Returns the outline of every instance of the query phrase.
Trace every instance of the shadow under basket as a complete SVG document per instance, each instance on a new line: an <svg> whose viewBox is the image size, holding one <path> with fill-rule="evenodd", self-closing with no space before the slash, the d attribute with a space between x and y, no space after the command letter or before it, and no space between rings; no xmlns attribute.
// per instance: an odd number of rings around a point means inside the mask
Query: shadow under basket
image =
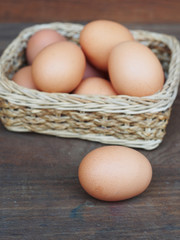
<svg viewBox="0 0 180 240"><path fill-rule="evenodd" d="M177 95L180 76L180 45L178 40L172 36L140 30L131 31L135 39L150 48L156 55L159 59L163 67L166 79L162 91L147 97L134 97L125 95L111 96L87 96L64 93L47 93L36 90L27 89L18 85L11 80L14 73L20 68L26 64L25 51L28 39L37 31L41 29L48 28L53 29L65 36L71 41L78 43L80 33L83 28L82 24L56 22L56 23L40 24L24 29L10 44L4 51L1 57L0 66L0 117L3 124L8 130L19 132L33 132L54 135L60 137L79 138L108 144L121 145L149 150L155 148L162 142L170 116L172 105Z"/></svg>

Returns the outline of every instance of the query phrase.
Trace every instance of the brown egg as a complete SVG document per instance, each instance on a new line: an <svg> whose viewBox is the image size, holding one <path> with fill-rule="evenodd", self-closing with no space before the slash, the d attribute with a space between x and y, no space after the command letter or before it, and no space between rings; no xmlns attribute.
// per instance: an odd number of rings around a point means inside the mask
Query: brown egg
<svg viewBox="0 0 180 240"><path fill-rule="evenodd" d="M60 41L65 41L66 39L65 37L56 31L52 29L43 29L38 31L33 35L32 35L28 41L26 49L26 57L29 64L33 64L32 63L34 59L41 50L45 47L53 43Z"/></svg>
<svg viewBox="0 0 180 240"><path fill-rule="evenodd" d="M109 201L118 201L128 199L136 196L142 193L149 185L151 181L152 177L152 168L150 163L146 157L139 152L133 149L127 147L117 146L104 146L96 149L92 151L85 156L80 164L78 172L79 180L82 187L88 194L100 200Z"/></svg>
<svg viewBox="0 0 180 240"><path fill-rule="evenodd" d="M74 43L66 41L56 43L52 44L43 49L37 56L33 62L32 67L32 75L35 83L38 89L42 91L49 92L60 92L67 93L73 91L78 85L82 79L84 72L86 63L84 54L80 48Z"/></svg>
<svg viewBox="0 0 180 240"><path fill-rule="evenodd" d="M111 84L108 80L98 77L89 77L91 78L87 78L80 82L80 83L77 88L76 88L74 92L75 94L88 95L117 95L113 88Z"/></svg>
<svg viewBox="0 0 180 240"><path fill-rule="evenodd" d="M114 88L118 94L121 94L133 96L138 96L138 97L151 95L161 90L163 86L164 82L164 74L163 69L159 60L153 52L149 48L138 42L134 41L130 41L128 42L124 42L114 47L110 54L108 63L108 67L110 79Z"/></svg>
<svg viewBox="0 0 180 240"><path fill-rule="evenodd" d="M111 50L114 46L121 42L129 40L133 40L133 36L127 28L120 24L119 23L107 20L95 20L85 25L83 29L80 34L80 44L88 59L91 63L99 69L100 69L106 72L107 68L108 57Z"/></svg>
<svg viewBox="0 0 180 240"><path fill-rule="evenodd" d="M36 89L36 87L32 78L32 74L31 69L32 71L31 67L32 68L31 66L27 66L25 67L24 67L18 70L14 75L12 79L15 82L19 85L30 89Z"/></svg>
<svg viewBox="0 0 180 240"><path fill-rule="evenodd" d="M86 66L83 78L84 79L91 77L98 77L105 78L103 77L108 76L108 73L106 72L100 71L100 70L96 68L91 64L87 61L86 62Z"/></svg>

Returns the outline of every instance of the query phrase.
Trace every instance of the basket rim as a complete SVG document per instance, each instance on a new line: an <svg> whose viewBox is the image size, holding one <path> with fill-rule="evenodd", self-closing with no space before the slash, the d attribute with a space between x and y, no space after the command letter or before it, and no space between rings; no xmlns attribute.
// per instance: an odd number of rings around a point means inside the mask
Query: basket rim
<svg viewBox="0 0 180 240"><path fill-rule="evenodd" d="M3 52L0 58L0 98L7 100L13 104L27 106L33 108L55 108L61 110L91 111L115 112L120 113L120 112L134 114L148 112L157 112L164 111L171 107L177 95L180 79L180 43L176 37L170 35L142 30L130 30L137 40L140 35L142 39L153 39L165 43L171 51L171 60L169 66L169 75L161 91L150 96L142 97L137 97L124 95L110 96L89 96L65 93L52 93L42 92L38 90L28 89L18 85L5 76L3 69L6 63L4 59L9 49L15 50L14 48L15 44L20 44L21 37L26 38L26 39L34 32L44 28L52 28L57 29L63 33L72 32L76 35L77 40L80 32L84 26L83 24L64 22L55 22L51 23L36 24L22 30L18 35L7 47Z"/></svg>

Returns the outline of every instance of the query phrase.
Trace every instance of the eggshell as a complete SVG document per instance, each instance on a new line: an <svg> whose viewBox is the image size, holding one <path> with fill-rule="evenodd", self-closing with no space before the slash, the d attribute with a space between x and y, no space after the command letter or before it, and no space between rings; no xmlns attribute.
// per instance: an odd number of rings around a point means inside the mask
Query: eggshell
<svg viewBox="0 0 180 240"><path fill-rule="evenodd" d="M107 68L108 57L111 50L114 46L121 42L129 40L133 40L133 37L129 30L124 26L116 22L107 20L96 20L86 24L80 34L80 44L88 59L91 63L99 69L100 69L106 72Z"/></svg>
<svg viewBox="0 0 180 240"><path fill-rule="evenodd" d="M147 96L151 95L159 91L163 88L164 80L164 74L163 69L159 60L156 56L152 51L152 50L140 43L135 41L130 41L128 42L124 42L119 44L113 48L110 54L108 62L108 68L110 79L114 88L118 94L123 94L133 96L139 96L137 97Z"/></svg>
<svg viewBox="0 0 180 240"><path fill-rule="evenodd" d="M74 43L66 41L62 41L64 42L60 42L52 44L43 49L37 56L34 61L32 65L32 75L35 83L38 89L42 91L49 92L62 92L67 93L73 91L78 85L82 79L85 69L85 63L86 65L84 53L82 51L79 46Z"/></svg>
<svg viewBox="0 0 180 240"><path fill-rule="evenodd" d="M107 80L99 77L89 77L91 78L87 78L80 82L80 83L77 88L76 88L74 92L75 94L88 95L117 95L113 88L111 83Z"/></svg>
<svg viewBox="0 0 180 240"><path fill-rule="evenodd" d="M36 87L32 77L32 71L31 73L32 67L30 66L26 66L24 67L23 67L16 72L13 77L12 80L18 84L18 85L31 89L36 89Z"/></svg>
<svg viewBox="0 0 180 240"><path fill-rule="evenodd" d="M93 65L86 60L86 66L83 78L84 79L91 77L99 77L103 78L108 76L108 73L106 72L101 71L93 66Z"/></svg>
<svg viewBox="0 0 180 240"><path fill-rule="evenodd" d="M151 181L152 177L152 168L150 163L144 155L137 151L133 149L127 147L117 146L105 146L96 149L92 151L85 156L80 164L78 172L79 180L82 187L89 195L100 200L109 201L118 201L128 199L136 196L142 193L149 185Z"/></svg>
<svg viewBox="0 0 180 240"><path fill-rule="evenodd" d="M45 47L53 43L60 41L65 41L66 39L65 37L56 31L52 29L42 29L33 34L28 41L26 49L26 57L29 64L33 64L32 63L34 59L41 50Z"/></svg>

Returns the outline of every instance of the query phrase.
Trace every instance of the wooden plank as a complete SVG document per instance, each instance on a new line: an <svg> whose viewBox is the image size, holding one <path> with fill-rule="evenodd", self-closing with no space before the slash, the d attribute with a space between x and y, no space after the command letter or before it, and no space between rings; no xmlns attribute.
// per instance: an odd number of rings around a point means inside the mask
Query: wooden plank
<svg viewBox="0 0 180 240"><path fill-rule="evenodd" d="M86 0L82 1L78 0L68 0L64 1L54 0L49 1L45 0L38 1L34 0L29 1L23 0L8 0L0 2L0 22L38 22L61 21L90 21L94 19L109 19L125 23L170 23L176 23L180 22L180 0L174 0L170 1L162 0L157 1L155 0L145 0L147 1L139 0L136 1L130 0L125 1L121 0Z"/></svg>
<svg viewBox="0 0 180 240"><path fill-rule="evenodd" d="M180 177L180 166L179 162L180 156L180 133L179 129L180 109L180 91L173 106L171 117L167 129L167 133L163 141L160 146L152 151L138 150L146 156L152 164L153 172L152 182L146 191L137 197L124 201L112 203L103 202L94 199L84 192L79 183L77 175L78 167L82 158L91 150L103 145L103 144L75 139L66 139L32 133L20 133L7 131L0 122L0 239L5 240L42 240L46 239L51 240L77 240L82 239L97 240L111 239L115 240L124 239L132 240L136 239L147 240L157 239L170 240L175 240L179 239L180 227L179 229L180 207L179 197L180 191L179 185ZM30 25L28 24L15 23L13 24L0 24L0 52L2 52L5 46L18 34L20 30ZM180 29L178 25L141 25L127 25L134 29L138 28L166 33L171 33L180 39Z"/></svg>

